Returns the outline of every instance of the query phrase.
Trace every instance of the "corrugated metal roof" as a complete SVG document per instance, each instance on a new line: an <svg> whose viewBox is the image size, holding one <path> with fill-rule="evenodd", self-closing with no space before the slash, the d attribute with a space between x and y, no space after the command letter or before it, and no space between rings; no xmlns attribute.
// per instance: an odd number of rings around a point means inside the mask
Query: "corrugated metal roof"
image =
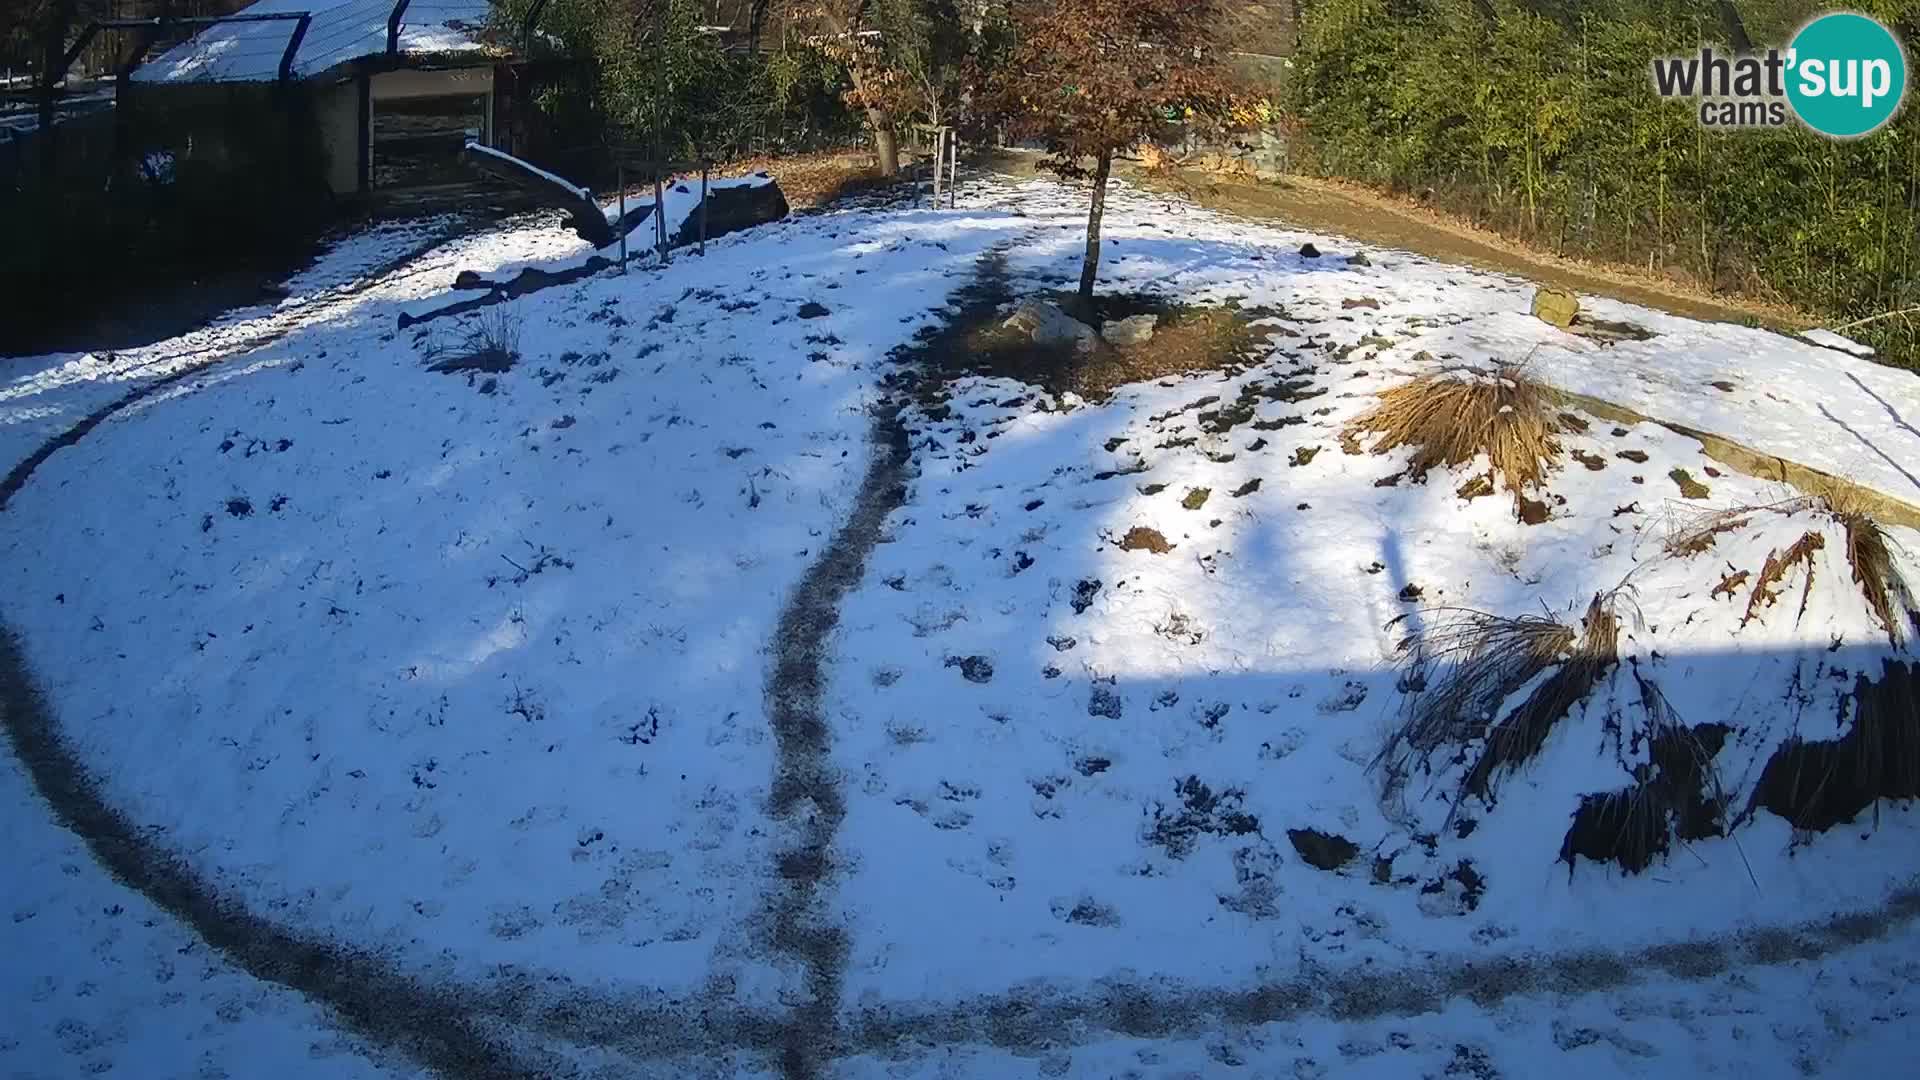
<svg viewBox="0 0 1920 1080"><path fill-rule="evenodd" d="M280 62L297 24L288 20L221 24L209 28L141 65L131 76L135 81L153 83L270 81L278 77ZM311 23L295 55L291 74L297 78L314 75L349 61L385 53L393 0L260 0L244 9L244 15L311 13ZM411 0L402 17L398 43L401 53L448 53L481 49L479 37L489 13L488 0Z"/></svg>

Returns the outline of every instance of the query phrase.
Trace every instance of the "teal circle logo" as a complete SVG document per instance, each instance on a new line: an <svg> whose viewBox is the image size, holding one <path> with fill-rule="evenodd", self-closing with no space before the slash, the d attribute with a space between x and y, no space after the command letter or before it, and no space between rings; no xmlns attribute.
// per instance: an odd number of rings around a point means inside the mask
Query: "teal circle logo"
<svg viewBox="0 0 1920 1080"><path fill-rule="evenodd" d="M1852 13L1835 13L1818 17L1802 28L1792 42L1788 54L1787 99L1794 112L1809 128L1828 137L1847 139L1867 135L1888 123L1898 110L1907 90L1907 62L1899 41L1888 28L1868 16Z"/></svg>

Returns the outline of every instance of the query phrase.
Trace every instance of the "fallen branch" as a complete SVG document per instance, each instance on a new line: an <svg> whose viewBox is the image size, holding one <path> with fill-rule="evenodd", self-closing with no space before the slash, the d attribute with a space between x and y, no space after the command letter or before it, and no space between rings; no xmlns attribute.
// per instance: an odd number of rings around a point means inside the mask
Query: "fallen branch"
<svg viewBox="0 0 1920 1080"><path fill-rule="evenodd" d="M1832 332L1837 333L1890 318L1900 318L1911 323L1911 317L1920 315L1920 306L1915 306L1902 309L1896 309L1828 328Z"/></svg>

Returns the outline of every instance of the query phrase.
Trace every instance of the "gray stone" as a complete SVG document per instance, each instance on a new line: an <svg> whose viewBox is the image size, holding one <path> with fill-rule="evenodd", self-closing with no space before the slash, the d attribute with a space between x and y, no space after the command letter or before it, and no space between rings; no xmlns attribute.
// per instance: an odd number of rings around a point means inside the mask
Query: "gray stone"
<svg viewBox="0 0 1920 1080"><path fill-rule="evenodd" d="M1039 346L1069 346L1077 353L1089 353L1094 349L1097 336L1092 328L1069 315L1056 305L1047 301L1024 301L1003 324L1005 328L1027 335Z"/></svg>
<svg viewBox="0 0 1920 1080"><path fill-rule="evenodd" d="M1100 336L1110 344L1116 346L1134 346L1146 343L1152 338L1157 326L1157 316L1150 314L1143 314L1121 319L1108 321L1101 327Z"/></svg>

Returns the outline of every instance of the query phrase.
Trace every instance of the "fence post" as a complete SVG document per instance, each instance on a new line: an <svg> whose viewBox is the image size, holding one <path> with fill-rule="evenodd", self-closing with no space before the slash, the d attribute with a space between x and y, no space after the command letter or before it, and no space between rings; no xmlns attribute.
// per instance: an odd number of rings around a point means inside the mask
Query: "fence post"
<svg viewBox="0 0 1920 1080"><path fill-rule="evenodd" d="M951 155L951 169L948 186L949 208L957 208L958 164L958 147L957 134L949 130L949 151Z"/></svg>
<svg viewBox="0 0 1920 1080"><path fill-rule="evenodd" d="M653 168L654 205L653 216L656 223L655 229L657 254L660 264L664 266L667 262L668 238L665 222L664 196L657 142L656 141Z"/></svg>
<svg viewBox="0 0 1920 1080"><path fill-rule="evenodd" d="M934 131L933 175L932 180L932 208L937 210L941 206L943 162L945 151L945 128L936 127Z"/></svg>
<svg viewBox="0 0 1920 1080"><path fill-rule="evenodd" d="M627 271L627 229L625 225L626 201L626 190L624 180L624 159L617 162L616 170L618 191L618 222L616 226L619 232L620 260L620 269L623 276Z"/></svg>
<svg viewBox="0 0 1920 1080"><path fill-rule="evenodd" d="M701 156L701 189L699 213L699 253L704 257L708 227L709 163L702 151Z"/></svg>

